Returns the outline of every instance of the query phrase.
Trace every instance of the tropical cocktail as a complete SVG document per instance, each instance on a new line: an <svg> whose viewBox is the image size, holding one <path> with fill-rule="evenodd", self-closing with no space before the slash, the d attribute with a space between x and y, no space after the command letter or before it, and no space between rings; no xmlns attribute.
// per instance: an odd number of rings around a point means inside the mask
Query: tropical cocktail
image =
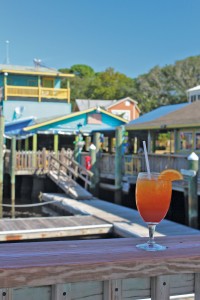
<svg viewBox="0 0 200 300"><path fill-rule="evenodd" d="M172 181L182 179L182 175L178 171L169 169L171 170L165 170L160 173L153 173L155 172L147 173L139 173L136 184L136 202L137 208L143 220L146 222L149 229L149 240L146 244L137 245L137 247L148 251L152 251L165 250L167 247L160 245L156 244L154 240L154 233L156 226L166 215L168 211L170 205L172 190Z"/></svg>

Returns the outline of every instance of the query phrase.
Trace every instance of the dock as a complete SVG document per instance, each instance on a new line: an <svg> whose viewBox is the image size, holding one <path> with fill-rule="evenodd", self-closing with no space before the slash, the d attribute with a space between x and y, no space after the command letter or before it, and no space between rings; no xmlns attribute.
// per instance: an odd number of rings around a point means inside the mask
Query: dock
<svg viewBox="0 0 200 300"><path fill-rule="evenodd" d="M57 206L73 214L91 215L100 219L113 225L113 233L118 235L122 237L148 237L148 230L146 225L141 218L137 210L136 210L119 205L95 198L88 200L77 200L70 198L65 195L61 194L53 194L43 193L41 197L43 201L52 201L52 206ZM200 231L196 229L164 219L157 227L156 231L155 236L165 236L184 235L199 235Z"/></svg>
<svg viewBox="0 0 200 300"><path fill-rule="evenodd" d="M28 240L58 238L56 239L67 237L77 237L82 238L86 236L104 235L109 234L112 230L113 225L94 216L88 215L77 215L73 216L48 217L34 218L29 218L7 219L0 219L0 241L17 241Z"/></svg>
<svg viewBox="0 0 200 300"><path fill-rule="evenodd" d="M41 196L41 201L48 202L47 204L49 211L59 211L59 213L63 212L62 216L57 215L49 217L43 217L21 218L12 219L6 218L0 219L0 242L23 241L29 240L68 239L76 239L107 238L120 237L124 238L135 237L148 237L148 230L146 225L140 216L137 210L132 209L96 198L85 200L76 200L67 196L66 194L43 193ZM196 235L200 235L200 231L196 229L164 219L156 228L155 236L175 236Z"/></svg>

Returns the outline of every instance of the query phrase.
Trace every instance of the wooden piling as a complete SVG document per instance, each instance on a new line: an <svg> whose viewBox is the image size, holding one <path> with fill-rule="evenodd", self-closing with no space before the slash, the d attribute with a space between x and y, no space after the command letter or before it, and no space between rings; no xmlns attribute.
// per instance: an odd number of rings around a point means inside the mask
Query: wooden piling
<svg viewBox="0 0 200 300"><path fill-rule="evenodd" d="M100 135L102 135L98 132L96 132L94 133L94 137L93 141L96 148L95 153L96 151L96 160L95 167L94 171L96 172L94 174L95 178L95 196L99 197L99 192L100 176L100 160L101 156L100 145Z"/></svg>
<svg viewBox="0 0 200 300"><path fill-rule="evenodd" d="M33 137L32 143L33 143L32 147L33 151L33 155L32 159L33 159L32 163L33 167L35 167L36 169L37 161L36 153L37 149L37 134L34 134Z"/></svg>
<svg viewBox="0 0 200 300"><path fill-rule="evenodd" d="M59 143L59 138L58 134L55 134L54 137L54 151L56 154L57 156Z"/></svg>
<svg viewBox="0 0 200 300"><path fill-rule="evenodd" d="M3 178L4 174L3 169L3 154L4 136L4 118L1 106L0 108L0 218L2 218L3 210L2 211L3 197Z"/></svg>
<svg viewBox="0 0 200 300"><path fill-rule="evenodd" d="M11 206L12 204L11 212L12 218L15 218L15 174L16 158L16 139L17 138L13 137L11 143Z"/></svg>
<svg viewBox="0 0 200 300"><path fill-rule="evenodd" d="M116 138L116 143L115 162L115 203L120 204L121 204L122 192L121 193L122 189L122 150L123 136L122 127L117 127L116 130L115 136Z"/></svg>
<svg viewBox="0 0 200 300"><path fill-rule="evenodd" d="M94 175L91 179L91 184L90 189L92 193L92 194L96 195L96 188L97 190L96 183L96 175L95 177L96 171L96 146L93 144L92 143L89 149L90 150L91 164L91 171L92 171Z"/></svg>
<svg viewBox="0 0 200 300"><path fill-rule="evenodd" d="M199 223L198 220L198 196L197 191L198 181L197 183L198 175L199 162L199 158L193 151L188 157L188 169L196 172L194 176L189 176L188 179L188 224L189 226L194 228L198 228Z"/></svg>
<svg viewBox="0 0 200 300"><path fill-rule="evenodd" d="M77 161L78 163L79 157L79 151L77 143L78 143L79 139L78 135L75 136L74 145L74 157L75 161Z"/></svg>

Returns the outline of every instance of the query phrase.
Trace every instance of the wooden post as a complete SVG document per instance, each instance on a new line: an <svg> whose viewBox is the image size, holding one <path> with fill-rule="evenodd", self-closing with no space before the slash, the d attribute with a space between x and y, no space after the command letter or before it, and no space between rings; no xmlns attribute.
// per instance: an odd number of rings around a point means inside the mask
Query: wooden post
<svg viewBox="0 0 200 300"><path fill-rule="evenodd" d="M4 118L3 113L1 107L0 108L0 218L2 218L2 214L3 210L2 208L3 200L3 178L4 174L3 169L3 153L4 137Z"/></svg>
<svg viewBox="0 0 200 300"><path fill-rule="evenodd" d="M95 186L96 184L95 191L95 196L97 196L98 198L99 192L100 176L100 161L101 157L100 148L100 135L102 135L98 132L95 132L94 135L94 144L96 148L96 155L95 172Z"/></svg>
<svg viewBox="0 0 200 300"><path fill-rule="evenodd" d="M75 143L74 152L74 160L78 162L79 158L79 153L78 144L77 144L79 140L79 138L77 134L75 137L74 145Z"/></svg>
<svg viewBox="0 0 200 300"><path fill-rule="evenodd" d="M25 151L29 151L30 150L29 147L29 138L26 138L25 141Z"/></svg>
<svg viewBox="0 0 200 300"><path fill-rule="evenodd" d="M42 167L45 171L47 167L47 161L46 148L43 148L42 151Z"/></svg>
<svg viewBox="0 0 200 300"><path fill-rule="evenodd" d="M7 78L8 74L6 73L4 73L4 99L6 102L7 98Z"/></svg>
<svg viewBox="0 0 200 300"><path fill-rule="evenodd" d="M147 149L148 153L152 153L151 142L151 133L149 129L148 132L148 136L147 145Z"/></svg>
<svg viewBox="0 0 200 300"><path fill-rule="evenodd" d="M54 151L57 156L58 150L58 145L59 139L58 134L55 134L54 137Z"/></svg>
<svg viewBox="0 0 200 300"><path fill-rule="evenodd" d="M194 176L189 176L188 183L188 225L194 228L198 228L198 195L197 191L198 185L197 179L198 179L199 157L193 152L188 157L188 169L196 172L196 175Z"/></svg>
<svg viewBox="0 0 200 300"><path fill-rule="evenodd" d="M18 151L21 151L22 149L22 142L23 141L19 140L18 139L17 144L18 148L17 146Z"/></svg>
<svg viewBox="0 0 200 300"><path fill-rule="evenodd" d="M11 143L11 200L12 208L11 210L12 214L12 218L15 218L15 174L16 158L16 139L17 138L13 137Z"/></svg>
<svg viewBox="0 0 200 300"><path fill-rule="evenodd" d="M116 135L116 143L115 162L115 203L120 204L121 204L122 192L121 194L122 186L122 148L123 138L122 127L118 127L117 129L116 127L115 137Z"/></svg>
<svg viewBox="0 0 200 300"><path fill-rule="evenodd" d="M33 143L32 141L33 145L32 143L33 151L33 158L31 159L33 159L32 163L34 168L36 167L36 158L37 152L36 154L37 150L37 134L34 134L33 137Z"/></svg>
<svg viewBox="0 0 200 300"><path fill-rule="evenodd" d="M170 296L170 276L166 275L164 276L152 277L151 280L151 299L154 300L169 300Z"/></svg>
<svg viewBox="0 0 200 300"><path fill-rule="evenodd" d="M178 132L175 128L174 133L174 151L176 154L179 149L179 139Z"/></svg>
<svg viewBox="0 0 200 300"><path fill-rule="evenodd" d="M151 148L152 151L151 152L155 153L156 149L156 135L154 131L151 136L152 138L152 150Z"/></svg>
<svg viewBox="0 0 200 300"><path fill-rule="evenodd" d="M70 103L70 83L68 79L67 81L67 91L68 89L67 94L67 102Z"/></svg>
<svg viewBox="0 0 200 300"><path fill-rule="evenodd" d="M42 77L38 76L38 102L41 102L41 78Z"/></svg>
<svg viewBox="0 0 200 300"><path fill-rule="evenodd" d="M95 195L96 193L96 160L97 162L96 155L96 146L93 144L92 143L89 149L90 150L91 162L91 173L92 171L94 175L91 179L91 184L90 188L92 193Z"/></svg>

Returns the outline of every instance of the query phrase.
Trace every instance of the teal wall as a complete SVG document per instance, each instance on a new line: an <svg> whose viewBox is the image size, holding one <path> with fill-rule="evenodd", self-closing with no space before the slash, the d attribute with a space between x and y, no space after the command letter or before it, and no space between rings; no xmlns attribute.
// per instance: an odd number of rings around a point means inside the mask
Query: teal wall
<svg viewBox="0 0 200 300"><path fill-rule="evenodd" d="M24 75L8 74L7 79L7 83L8 85L19 86L30 86L37 87L38 85L38 76ZM61 79L57 77L54 82L55 82L54 88L60 88L61 84ZM4 75L2 74L0 74L0 87L3 86L4 82ZM46 77L48 77L47 75Z"/></svg>
<svg viewBox="0 0 200 300"><path fill-rule="evenodd" d="M8 85L19 86L36 86L37 88L38 84L38 77L36 76L17 75L12 74L8 74L7 79L7 83Z"/></svg>
<svg viewBox="0 0 200 300"><path fill-rule="evenodd" d="M77 126L79 123L82 124L81 131L90 133L93 130L97 130L101 131L103 129L111 129L116 127L117 126L124 125L125 123L111 116L101 113L102 120L102 124L88 124L88 116L89 114L84 114L72 117L71 118L56 122L53 123L36 129L36 133L38 131L48 130L52 132L54 131L58 131L73 132L78 130ZM90 114L95 114L97 112L94 112Z"/></svg>
<svg viewBox="0 0 200 300"><path fill-rule="evenodd" d="M4 78L3 74L0 74L0 87L4 86L3 85L4 79L2 78Z"/></svg>

